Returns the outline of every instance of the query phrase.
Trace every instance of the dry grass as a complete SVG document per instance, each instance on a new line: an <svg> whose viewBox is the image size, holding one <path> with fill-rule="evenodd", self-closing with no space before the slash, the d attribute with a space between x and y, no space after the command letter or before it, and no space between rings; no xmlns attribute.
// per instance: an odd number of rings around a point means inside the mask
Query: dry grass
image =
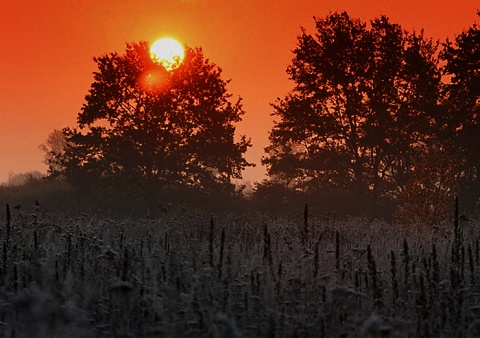
<svg viewBox="0 0 480 338"><path fill-rule="evenodd" d="M304 213L291 216L225 213L214 216L188 213L167 215L154 219L116 221L93 215L82 215L75 217L48 215L34 222L10 218L0 234L2 244L0 288L0 336L5 337L323 337L463 337L478 331L480 317L479 223L461 222L456 232L453 223L431 228L405 228L384 222L353 219L341 222L331 218L316 217L305 208Z"/></svg>

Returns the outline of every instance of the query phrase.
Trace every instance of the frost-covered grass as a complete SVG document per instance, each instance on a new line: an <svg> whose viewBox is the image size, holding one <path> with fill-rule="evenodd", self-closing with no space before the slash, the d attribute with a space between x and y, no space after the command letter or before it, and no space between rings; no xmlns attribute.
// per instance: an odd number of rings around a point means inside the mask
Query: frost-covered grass
<svg viewBox="0 0 480 338"><path fill-rule="evenodd" d="M0 336L5 337L454 337L477 336L480 329L480 223L461 221L456 232L454 223L431 228L416 226L408 227L363 219L337 221L332 217L316 217L312 215L275 216L258 213L226 213L209 215L180 212L154 219L116 221L98 216L82 215L74 217L45 215L33 221L12 218L9 224L2 223L0 234L0 299Z"/></svg>

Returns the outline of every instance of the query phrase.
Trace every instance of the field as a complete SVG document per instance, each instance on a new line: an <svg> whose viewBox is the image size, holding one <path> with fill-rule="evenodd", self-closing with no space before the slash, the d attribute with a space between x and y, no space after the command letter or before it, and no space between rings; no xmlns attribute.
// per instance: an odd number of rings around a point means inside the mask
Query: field
<svg viewBox="0 0 480 338"><path fill-rule="evenodd" d="M12 210L1 227L0 280L0 336L5 337L467 337L480 337L480 223L456 218L448 223L433 227L418 225L404 226L359 218L338 221L334 215L315 215L306 208L293 215L267 214L256 212L220 213L213 215L182 210L169 211L157 218L114 220L95 214L45 214L23 215Z"/></svg>

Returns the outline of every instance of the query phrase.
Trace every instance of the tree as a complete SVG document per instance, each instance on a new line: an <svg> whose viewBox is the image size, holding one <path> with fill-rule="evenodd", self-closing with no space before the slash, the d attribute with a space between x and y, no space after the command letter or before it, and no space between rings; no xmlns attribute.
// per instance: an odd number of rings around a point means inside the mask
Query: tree
<svg viewBox="0 0 480 338"><path fill-rule="evenodd" d="M47 139L38 147L45 153L45 157L43 163L49 166L49 170L52 172L56 172L61 170L56 160L56 156L63 155L66 147L66 140L64 135L61 130L55 129L49 134Z"/></svg>
<svg viewBox="0 0 480 338"><path fill-rule="evenodd" d="M458 192L457 181L458 183L458 168L456 159L450 148L437 143L426 146L422 157L417 159L413 176L407 183L405 187L399 195L399 199L402 204L397 211L395 217L406 224L420 224L435 225L448 220L452 209L452 202Z"/></svg>
<svg viewBox="0 0 480 338"><path fill-rule="evenodd" d="M437 44L420 34L406 32L398 24L393 24L384 16L367 24L344 13L332 13L323 19L315 18L316 34L312 35L303 30L298 39L298 46L294 51L294 59L286 71L295 83L293 90L283 99L279 99L273 104L274 114L278 119L270 133L270 145L266 148L267 156L261 161L266 165L270 178L302 191L318 189L338 189L373 198L396 193L407 183L413 168L413 160L426 140L434 136L440 80L436 56Z"/></svg>
<svg viewBox="0 0 480 338"><path fill-rule="evenodd" d="M230 101L232 95L227 92L228 81L221 79L221 69L204 57L201 49L187 48L184 61L178 68L168 71L160 64L153 61L150 57L147 43L142 42L137 44L128 44L124 56L113 52L94 59L98 67L84 105L78 114L76 127L62 129L67 145L63 153L57 153L56 160L50 167L54 175L61 176L79 186L84 183L128 187L150 197L161 186L174 185L200 188L204 190L227 189L233 188L230 179L241 178L242 169L250 165L243 156L251 142L243 135L235 142L235 125L244 113L240 98L234 102Z"/></svg>
<svg viewBox="0 0 480 338"><path fill-rule="evenodd" d="M16 173L10 171L8 175L8 180L6 183L6 185L11 187L24 185L30 182L40 181L45 175L41 173L38 171L32 171L23 173L15 174Z"/></svg>
<svg viewBox="0 0 480 338"><path fill-rule="evenodd" d="M472 208L476 201L480 199L480 141L479 137L480 133L480 28L474 23L469 29L456 36L454 41L446 41L440 54L440 58L446 63L442 70L450 80L446 87L444 104L447 110L446 133L447 137L453 141L455 151L458 157L461 175L461 189Z"/></svg>

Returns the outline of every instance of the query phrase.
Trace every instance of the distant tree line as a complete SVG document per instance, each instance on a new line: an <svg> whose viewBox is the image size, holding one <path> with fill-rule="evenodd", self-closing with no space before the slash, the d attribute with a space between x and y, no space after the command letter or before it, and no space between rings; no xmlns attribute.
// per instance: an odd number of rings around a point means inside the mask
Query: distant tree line
<svg viewBox="0 0 480 338"><path fill-rule="evenodd" d="M367 23L343 13L330 13L325 18L315 18L315 34L302 30L287 73L295 85L288 94L272 104L275 124L270 133L270 144L262 161L268 172L268 179L257 183L254 199L259 202L286 202L299 196L321 197L326 201L338 198L338 204L352 203L376 208L386 201L402 207L402 215L413 215L431 223L443 220L455 193L472 207L480 198L480 34L476 23L452 40L441 44L425 37L423 32L409 32L383 16ZM77 126L56 133L45 147L50 177L63 179L78 187L93 186L106 189L117 188L155 200L159 190L175 187L189 188L206 193L234 194L232 179L240 179L242 170L250 165L243 156L252 143L246 136L235 136L235 125L244 113L240 99L233 100L221 75L221 69L204 57L201 49L187 48L185 61L175 70L169 72L150 58L147 43L127 44L126 54L110 53L94 59L98 68L85 103L77 117Z"/></svg>
<svg viewBox="0 0 480 338"><path fill-rule="evenodd" d="M3 184L4 186L9 187L15 187L22 186L26 184L31 181L41 180L45 175L38 171L29 171L31 172L19 173L17 174L13 172L9 172L7 181Z"/></svg>

